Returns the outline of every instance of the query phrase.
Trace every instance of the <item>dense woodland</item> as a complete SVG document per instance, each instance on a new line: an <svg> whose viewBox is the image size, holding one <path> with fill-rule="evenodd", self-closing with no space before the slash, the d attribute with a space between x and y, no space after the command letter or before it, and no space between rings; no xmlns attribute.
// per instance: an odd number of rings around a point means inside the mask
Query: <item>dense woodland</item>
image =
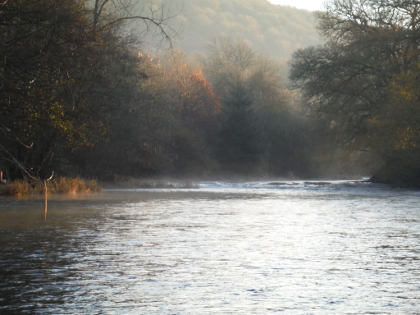
<svg viewBox="0 0 420 315"><path fill-rule="evenodd" d="M375 1L333 1L327 12L320 15L320 28L326 39L326 45L296 51L291 63L293 90L288 89L282 73L283 64L259 51L248 41L233 36L219 36L208 43L202 57L193 61L181 50L172 48L160 53L151 53L142 48L143 39L152 36L173 47L172 20L180 17L172 17L164 5L139 7L140 2L101 0L8 0L0 2L0 165L11 179L31 175L37 178L47 178L53 171L60 175L89 177L110 180L118 176L174 176L185 177L254 176L309 177L373 174L381 181L416 184L420 169L417 165L419 150L416 146L420 134L418 124L418 36L417 13L420 5L413 1L381 1L380 7ZM213 9L221 7L227 3L220 1ZM136 35L133 26L142 29Z"/></svg>

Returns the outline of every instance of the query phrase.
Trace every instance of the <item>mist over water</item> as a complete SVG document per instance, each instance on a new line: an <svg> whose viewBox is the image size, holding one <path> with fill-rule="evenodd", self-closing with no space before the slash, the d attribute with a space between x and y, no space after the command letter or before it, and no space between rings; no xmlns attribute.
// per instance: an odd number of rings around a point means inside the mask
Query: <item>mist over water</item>
<svg viewBox="0 0 420 315"><path fill-rule="evenodd" d="M38 201L0 200L0 313L57 314L69 313L110 314L174 314L239 313L244 314L277 312L333 314L388 313L418 313L420 301L420 192L396 189L361 181L273 181L239 183L203 182L195 189L151 189L109 190L99 195L72 200L58 199L50 201L48 222L42 222L42 204Z"/></svg>

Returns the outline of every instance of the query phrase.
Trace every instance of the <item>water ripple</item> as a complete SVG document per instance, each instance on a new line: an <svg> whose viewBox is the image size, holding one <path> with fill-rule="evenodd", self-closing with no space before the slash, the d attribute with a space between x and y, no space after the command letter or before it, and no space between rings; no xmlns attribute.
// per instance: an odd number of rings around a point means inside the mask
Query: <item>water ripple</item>
<svg viewBox="0 0 420 315"><path fill-rule="evenodd" d="M203 183L198 190L140 190L107 192L92 199L72 201L56 200L51 203L49 222L43 224L38 202L30 201L0 203L0 241L0 313L57 314L202 314L228 313L255 314L280 312L306 314L412 314L420 312L420 213L418 207L420 196L417 192L393 189L358 181L340 182L255 182L243 184Z"/></svg>

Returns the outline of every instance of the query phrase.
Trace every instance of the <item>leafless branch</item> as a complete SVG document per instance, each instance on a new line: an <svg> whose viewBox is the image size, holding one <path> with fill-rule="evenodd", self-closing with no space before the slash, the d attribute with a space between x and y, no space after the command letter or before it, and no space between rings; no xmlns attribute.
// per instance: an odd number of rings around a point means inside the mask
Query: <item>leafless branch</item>
<svg viewBox="0 0 420 315"><path fill-rule="evenodd" d="M20 138L15 135L12 136L10 130L10 129L5 126L1 124L0 125L0 129L6 137L17 142L25 148L28 149L32 149L33 147L33 143L32 143L29 145L25 144Z"/></svg>
<svg viewBox="0 0 420 315"><path fill-rule="evenodd" d="M23 171L26 176L31 179L38 182L40 181L40 179L36 177L21 163L15 158L13 154L11 154L1 143L0 145L0 151L1 151L6 154L5 160L6 160L12 163L22 171Z"/></svg>
<svg viewBox="0 0 420 315"><path fill-rule="evenodd" d="M164 21L165 23L166 19L157 20L153 18L145 16L137 15L136 16L132 16L122 17L116 19L110 22L103 26L103 28L107 28L112 26L113 25L124 21L133 20L141 20L147 23L150 23L156 26L159 30L163 36L169 43L172 49L173 45L171 38L167 32L164 26Z"/></svg>

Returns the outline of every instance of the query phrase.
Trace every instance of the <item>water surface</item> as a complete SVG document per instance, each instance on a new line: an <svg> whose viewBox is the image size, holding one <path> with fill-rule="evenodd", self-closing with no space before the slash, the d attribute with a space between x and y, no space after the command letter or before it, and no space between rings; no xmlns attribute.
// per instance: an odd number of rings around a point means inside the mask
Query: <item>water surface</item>
<svg viewBox="0 0 420 315"><path fill-rule="evenodd" d="M8 199L0 200L0 313L55 314L208 314L228 313L255 314L278 312L302 314L414 314L420 311L420 193L357 181L310 182L300 181L239 183L213 182L201 183L198 189L124 190L108 190L99 195L74 199L60 198L50 201L48 222L43 222L41 200L16 201Z"/></svg>

